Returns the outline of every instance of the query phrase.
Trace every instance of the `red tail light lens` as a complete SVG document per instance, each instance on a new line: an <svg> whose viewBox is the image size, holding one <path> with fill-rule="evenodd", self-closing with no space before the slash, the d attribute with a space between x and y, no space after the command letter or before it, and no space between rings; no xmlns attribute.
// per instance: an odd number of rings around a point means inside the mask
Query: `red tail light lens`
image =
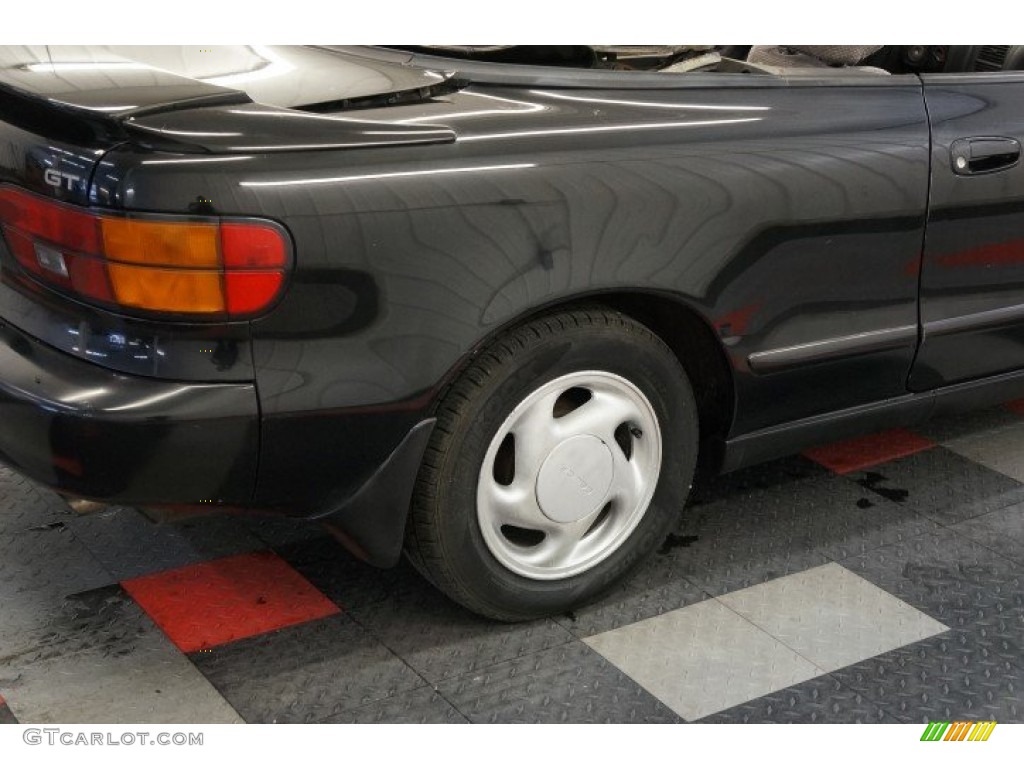
<svg viewBox="0 0 1024 768"><path fill-rule="evenodd" d="M281 295L290 265L289 241L283 230L271 222L101 214L58 203L12 187L0 187L0 224L12 254L27 271L44 283L90 300L131 310L209 318L249 318L267 310Z"/></svg>

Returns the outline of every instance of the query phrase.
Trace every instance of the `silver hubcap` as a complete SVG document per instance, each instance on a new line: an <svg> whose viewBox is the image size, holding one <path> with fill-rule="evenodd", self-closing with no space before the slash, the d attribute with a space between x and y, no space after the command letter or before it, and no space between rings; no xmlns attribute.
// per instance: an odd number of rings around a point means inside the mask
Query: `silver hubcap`
<svg viewBox="0 0 1024 768"><path fill-rule="evenodd" d="M537 580L561 579L586 571L612 555L637 527L651 501L660 472L662 445L656 414L644 394L628 380L606 371L586 371L560 377L535 390L516 407L493 437L479 472L477 499L478 519L486 545L499 562L517 574Z"/></svg>

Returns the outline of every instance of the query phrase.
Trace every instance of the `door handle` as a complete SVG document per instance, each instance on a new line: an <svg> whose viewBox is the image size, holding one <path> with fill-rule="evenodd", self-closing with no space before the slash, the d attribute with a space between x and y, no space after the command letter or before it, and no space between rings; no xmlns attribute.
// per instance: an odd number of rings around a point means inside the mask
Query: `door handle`
<svg viewBox="0 0 1024 768"><path fill-rule="evenodd" d="M1021 156L1021 145L1016 139L1001 137L973 137L955 140L951 146L951 160L954 173L964 176L986 174L1008 169L1018 164Z"/></svg>

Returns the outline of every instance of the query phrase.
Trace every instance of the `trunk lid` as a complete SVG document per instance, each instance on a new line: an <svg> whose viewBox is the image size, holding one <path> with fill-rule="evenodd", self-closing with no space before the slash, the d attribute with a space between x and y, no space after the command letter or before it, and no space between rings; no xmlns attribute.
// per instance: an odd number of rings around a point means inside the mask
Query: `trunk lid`
<svg viewBox="0 0 1024 768"><path fill-rule="evenodd" d="M451 86L446 75L392 61L378 60L352 54L297 47L243 46L196 47L192 46L15 46L0 49L0 181L12 182L67 202L88 203L88 178L105 151L125 141L151 150L211 154L283 151L454 141L452 131L422 124L402 127L331 114L362 103L385 103L390 99L424 97Z"/></svg>

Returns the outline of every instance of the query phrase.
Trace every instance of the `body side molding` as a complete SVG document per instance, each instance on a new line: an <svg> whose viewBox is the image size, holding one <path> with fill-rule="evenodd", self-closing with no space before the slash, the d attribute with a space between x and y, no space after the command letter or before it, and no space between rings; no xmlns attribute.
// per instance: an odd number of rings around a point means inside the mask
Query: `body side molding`
<svg viewBox="0 0 1024 768"><path fill-rule="evenodd" d="M749 368L758 373L767 373L816 362L899 347L912 340L916 340L917 332L917 325L905 325L896 327L866 332L752 353L748 358Z"/></svg>

